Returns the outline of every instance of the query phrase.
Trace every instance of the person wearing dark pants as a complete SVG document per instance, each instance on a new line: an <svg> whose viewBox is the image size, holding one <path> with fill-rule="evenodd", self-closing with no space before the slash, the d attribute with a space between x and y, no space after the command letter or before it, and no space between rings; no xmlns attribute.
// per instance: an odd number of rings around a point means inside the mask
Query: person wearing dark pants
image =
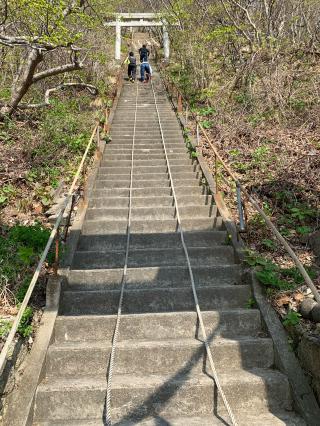
<svg viewBox="0 0 320 426"><path fill-rule="evenodd" d="M137 67L136 63L136 59L133 52L130 52L128 58L128 76L130 81L133 82L135 81L136 75L136 67Z"/></svg>

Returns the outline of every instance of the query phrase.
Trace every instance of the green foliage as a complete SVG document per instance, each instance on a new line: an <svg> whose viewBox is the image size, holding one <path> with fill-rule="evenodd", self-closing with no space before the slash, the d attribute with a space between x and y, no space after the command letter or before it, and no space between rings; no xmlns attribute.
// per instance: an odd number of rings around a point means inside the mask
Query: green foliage
<svg viewBox="0 0 320 426"><path fill-rule="evenodd" d="M296 229L297 233L301 235L307 235L311 233L312 232L312 228L309 226L298 226Z"/></svg>
<svg viewBox="0 0 320 426"><path fill-rule="evenodd" d="M41 252L44 248L50 235L50 231L44 228L39 224L30 226L16 225L10 229L8 234L8 238L12 241L18 246L27 247L31 248L37 253Z"/></svg>
<svg viewBox="0 0 320 426"><path fill-rule="evenodd" d="M245 306L246 309L252 309L256 307L256 302L254 298L252 297L250 297L246 303Z"/></svg>
<svg viewBox="0 0 320 426"><path fill-rule="evenodd" d="M31 275L27 275L24 279L22 283L19 287L15 295L18 302L22 303L22 302L29 287L31 280Z"/></svg>
<svg viewBox="0 0 320 426"><path fill-rule="evenodd" d="M206 106L206 107L197 108L193 108L192 111L196 113L198 115L205 117L210 116L216 114L216 109L210 106Z"/></svg>
<svg viewBox="0 0 320 426"><path fill-rule="evenodd" d="M3 319L0 319L0 338L4 338L9 334L11 327L11 321Z"/></svg>
<svg viewBox="0 0 320 426"><path fill-rule="evenodd" d="M22 316L18 329L18 333L23 337L29 337L32 333L33 329L31 324L33 315L33 311L31 307L26 307L26 308Z"/></svg>
<svg viewBox="0 0 320 426"><path fill-rule="evenodd" d="M263 239L262 242L262 244L265 248L273 250L277 247L276 243L272 240L268 239Z"/></svg>
<svg viewBox="0 0 320 426"><path fill-rule="evenodd" d="M292 310L290 310L285 317L283 323L286 326L295 326L299 324L300 323L301 315L301 314Z"/></svg>
<svg viewBox="0 0 320 426"><path fill-rule="evenodd" d="M307 106L307 104L304 100L300 99L290 99L289 105L296 111L299 112L301 112L305 110Z"/></svg>
<svg viewBox="0 0 320 426"><path fill-rule="evenodd" d="M20 335L21 336L25 338L30 336L32 333L33 329L32 324L31 325L33 315L33 311L31 307L26 307L17 330ZM12 324L13 323L9 320L0 319L0 338L4 338L9 334Z"/></svg>
<svg viewBox="0 0 320 426"><path fill-rule="evenodd" d="M36 39L40 43L44 43L54 46L67 46L78 41L83 35L83 28L90 28L93 23L92 18L84 13L80 6L76 4L72 7L72 13L68 14L64 13L69 5L65 0L57 0L53 2L49 2L46 0L13 0L10 4L10 12L9 19L14 22L23 24L24 31L30 40Z"/></svg>
<svg viewBox="0 0 320 426"><path fill-rule="evenodd" d="M239 92L241 93L237 93L234 97L234 100L239 104L245 107L246 108L251 108L252 104L252 99L249 93L247 92Z"/></svg>
<svg viewBox="0 0 320 426"><path fill-rule="evenodd" d="M302 221L308 218L315 218L317 214L316 210L307 206L303 204L297 204L297 205L293 207L289 207L289 211L292 218L299 220L297 221Z"/></svg>
<svg viewBox="0 0 320 426"><path fill-rule="evenodd" d="M212 121L208 120L203 120L205 121L201 121L201 124L204 129L210 129L214 126L213 125Z"/></svg>
<svg viewBox="0 0 320 426"><path fill-rule="evenodd" d="M293 267L291 268L285 268L281 269L281 275L284 279L289 280L296 286L302 285L304 283L304 279L297 267ZM311 267L306 265L304 266L311 279L316 279L317 277L317 272Z"/></svg>
<svg viewBox="0 0 320 426"><path fill-rule="evenodd" d="M24 295L28 287L30 274L45 246L51 232L38 224L31 226L16 225L9 229L3 231L0 237L0 290L6 289L9 282L16 291L16 297L19 301L23 300ZM21 286L16 287L20 280L21 275L25 277ZM52 255L49 254L48 261L52 262Z"/></svg>
<svg viewBox="0 0 320 426"><path fill-rule="evenodd" d="M233 157L238 157L241 153L239 149L234 149L229 151L229 155Z"/></svg>
<svg viewBox="0 0 320 426"><path fill-rule="evenodd" d="M252 157L253 161L255 164L259 164L263 162L265 162L269 160L270 148L267 146L263 145L259 147L254 151L253 150Z"/></svg>
<svg viewBox="0 0 320 426"><path fill-rule="evenodd" d="M279 290L287 290L292 289L304 283L304 279L296 267L290 268L281 268L276 264L268 259L264 258L254 251L247 250L245 262L252 267L256 267L256 276L258 280L268 288ZM305 266L305 268L312 279L316 278L316 272L310 266Z"/></svg>
<svg viewBox="0 0 320 426"><path fill-rule="evenodd" d="M0 189L0 208L5 206L10 200L11 198L16 196L18 192L17 188L10 184L5 184L7 185L3 185Z"/></svg>

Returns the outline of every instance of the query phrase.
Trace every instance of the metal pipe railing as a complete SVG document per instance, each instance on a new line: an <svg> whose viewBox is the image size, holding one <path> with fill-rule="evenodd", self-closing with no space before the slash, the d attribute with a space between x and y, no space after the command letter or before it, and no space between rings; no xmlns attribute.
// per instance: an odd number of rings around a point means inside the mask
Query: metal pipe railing
<svg viewBox="0 0 320 426"><path fill-rule="evenodd" d="M100 139L100 126L98 121L93 130L90 138L67 195L63 203L47 243L45 248L42 254L23 301L22 302L17 315L15 318L0 355L0 374L2 374L5 366L9 351L23 315L32 294L49 251L54 241L55 243L55 255L54 272L57 273L59 264L60 234L60 227L66 209L70 202L71 201L70 209L65 227L63 238L65 240L67 236L68 229L70 224L72 210L75 204L75 189L89 152L95 138L96 137L98 146ZM113 98L116 98L118 92L123 73L123 69L121 68L117 77L116 88ZM107 108L106 111L106 120L109 120L109 113ZM106 130L109 129L108 123Z"/></svg>
<svg viewBox="0 0 320 426"><path fill-rule="evenodd" d="M243 213L246 210L241 199L241 193L244 197L250 203L261 216L273 234L285 249L294 262L308 287L310 288L317 302L320 303L320 295L315 285L301 262L290 246L270 219L260 207L258 203L251 195L241 183L231 169L224 161L211 140L207 132L203 127L196 114L192 112L188 102L186 100L174 82L168 76L164 76L164 73L160 65L160 72L168 92L173 97L176 92L177 104L177 112L182 115L183 111L183 104L188 105L188 111L191 111L191 115L195 122L197 127L197 141L199 141L199 132L201 132L212 151L215 159L215 164L214 171L216 188L215 189L216 194L219 193L218 182L218 163L221 164L226 172L236 184L238 205L240 224L240 230L245 227L245 221Z"/></svg>
<svg viewBox="0 0 320 426"><path fill-rule="evenodd" d="M96 124L93 131L84 154L81 161L66 198L63 203L45 248L38 263L36 270L33 276L25 296L22 302L17 315L12 325L0 355L0 374L2 374L10 348L20 323L21 319L30 299L49 251L54 241L55 241L55 262L54 267L55 273L57 273L59 258L59 228L64 214L69 202L72 198L74 189L79 177L86 158L95 136L99 130L99 124Z"/></svg>

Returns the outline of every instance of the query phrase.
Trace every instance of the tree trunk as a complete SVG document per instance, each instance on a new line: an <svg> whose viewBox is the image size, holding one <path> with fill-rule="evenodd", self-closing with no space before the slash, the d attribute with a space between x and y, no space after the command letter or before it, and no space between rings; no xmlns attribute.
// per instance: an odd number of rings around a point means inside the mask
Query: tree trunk
<svg viewBox="0 0 320 426"><path fill-rule="evenodd" d="M11 115L15 111L24 95L25 95L32 84L35 71L39 63L43 60L43 56L38 50L34 49L30 49L27 58L25 65L21 69L19 74L16 79L13 88L12 87L11 99L7 107L3 108L1 111L2 114Z"/></svg>

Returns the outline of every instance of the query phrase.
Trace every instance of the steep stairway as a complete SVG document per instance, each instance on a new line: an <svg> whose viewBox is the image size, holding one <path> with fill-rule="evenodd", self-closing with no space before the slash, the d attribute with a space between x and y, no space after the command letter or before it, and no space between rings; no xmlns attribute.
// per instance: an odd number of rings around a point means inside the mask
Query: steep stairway
<svg viewBox="0 0 320 426"><path fill-rule="evenodd" d="M154 82L155 98L150 84L125 82L112 125L112 142L106 147L89 203L83 227L71 268L63 289L53 340L47 354L44 377L36 392L33 425L104 425L107 369L116 319L126 249L132 155L133 148L132 203L128 265L121 321L113 374L111 400L113 425L225 425L230 423L224 406L214 384L201 339L186 259L177 225L177 216L159 124L160 118L185 238L195 279L201 310L220 381L239 425L305 425L292 409L292 401L287 378L274 368L274 354L272 341L262 330L259 310L245 308L251 293L250 286L242 281L241 267L236 262L232 246L227 244L227 235L211 194L203 181L197 159L192 158L185 147L181 129L157 75ZM154 100L158 103L159 118Z"/></svg>

